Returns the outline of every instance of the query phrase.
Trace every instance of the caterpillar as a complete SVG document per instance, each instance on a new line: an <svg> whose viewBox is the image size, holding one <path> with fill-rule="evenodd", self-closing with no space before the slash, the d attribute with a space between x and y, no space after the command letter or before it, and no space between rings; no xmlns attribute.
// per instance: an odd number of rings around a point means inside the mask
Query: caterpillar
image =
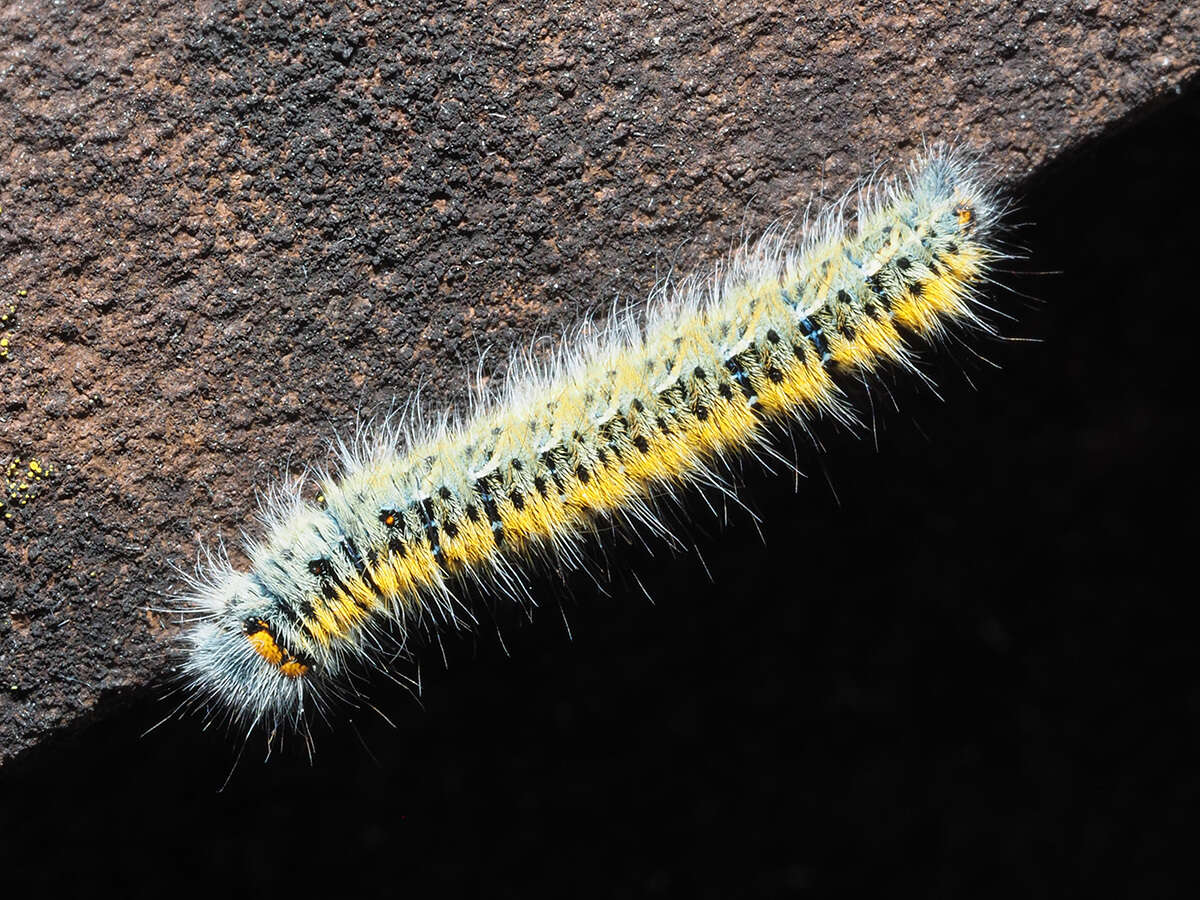
<svg viewBox="0 0 1200 900"><path fill-rule="evenodd" d="M395 642L472 622L462 596L469 587L516 598L525 566L549 562L568 569L582 564L581 545L603 523L664 533L659 504L687 485L725 485L720 467L728 458L766 445L780 426L808 429L821 417L853 425L857 420L845 388L889 365L918 372L912 340L938 341L954 325L990 330L980 315L980 292L1000 254L995 242L1001 206L967 159L935 146L892 179L861 186L856 215L842 202L819 216L811 227L772 230L707 276L694 276L658 293L642 310L625 310L567 340L547 362L519 354L502 386L484 390L467 413L388 420L341 444L338 474L316 474L317 500L295 483L273 488L262 513L266 536L247 545L249 571L235 571L221 552L199 567L182 605L190 611L181 672L190 691L188 702L240 726L301 729L313 708L324 714L335 700L353 697L357 668L384 665Z"/></svg>

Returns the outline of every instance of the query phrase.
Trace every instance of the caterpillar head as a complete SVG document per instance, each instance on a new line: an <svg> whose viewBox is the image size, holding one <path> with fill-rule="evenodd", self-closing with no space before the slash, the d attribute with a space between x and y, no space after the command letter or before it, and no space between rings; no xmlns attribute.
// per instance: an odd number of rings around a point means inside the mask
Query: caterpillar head
<svg viewBox="0 0 1200 900"><path fill-rule="evenodd" d="M187 630L188 650L182 671L194 693L194 701L216 716L241 724L256 724L301 726L307 697L313 696L317 664L297 646L296 639L287 626L274 620L278 615L254 577L227 569L199 586L187 600L192 608L201 611L201 618Z"/></svg>

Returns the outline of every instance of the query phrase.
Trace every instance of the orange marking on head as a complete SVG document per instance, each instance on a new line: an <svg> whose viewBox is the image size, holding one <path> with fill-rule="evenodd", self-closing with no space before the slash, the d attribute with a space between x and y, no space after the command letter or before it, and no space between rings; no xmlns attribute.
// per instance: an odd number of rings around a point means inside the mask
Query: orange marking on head
<svg viewBox="0 0 1200 900"><path fill-rule="evenodd" d="M304 676L308 671L308 667L293 658L279 667L281 674L289 678L298 678Z"/></svg>
<svg viewBox="0 0 1200 900"><path fill-rule="evenodd" d="M956 216L959 226L964 227L970 226L974 219L974 211L971 206L964 204L959 204L955 210Z"/></svg>
<svg viewBox="0 0 1200 900"><path fill-rule="evenodd" d="M297 678L307 674L309 667L291 654L280 647L269 630L265 621L257 619L247 626L257 630L247 631L246 637L252 648L271 665L279 670L282 675L289 678Z"/></svg>
<svg viewBox="0 0 1200 900"><path fill-rule="evenodd" d="M274 666L279 666L283 661L283 652L268 631L264 629L247 635L247 639L255 651L269 663Z"/></svg>

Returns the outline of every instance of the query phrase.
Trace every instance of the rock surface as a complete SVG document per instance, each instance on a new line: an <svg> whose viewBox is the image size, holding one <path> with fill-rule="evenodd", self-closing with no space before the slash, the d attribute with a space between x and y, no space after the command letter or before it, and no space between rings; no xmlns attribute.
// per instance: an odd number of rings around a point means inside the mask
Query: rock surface
<svg viewBox="0 0 1200 900"><path fill-rule="evenodd" d="M642 295L664 271L713 261L744 234L838 192L882 161L905 156L928 137L976 148L1010 188L1182 89L1200 67L1200 16L1193 4L995 4L969 11L950 4L861 3L852 13L795 12L789 4L675 2L589 12L579 3L544 12L505 2L374 7L364 4L58 3L17 0L0 7L0 310L7 353L0 361L0 462L19 479L33 458L54 474L12 494L0 534L0 762L157 685L169 671L170 622L158 612L203 544L236 537L283 463L326 463L328 436L420 387L430 405L455 402L485 347L485 375L502 374L505 347L557 332L599 304Z"/></svg>

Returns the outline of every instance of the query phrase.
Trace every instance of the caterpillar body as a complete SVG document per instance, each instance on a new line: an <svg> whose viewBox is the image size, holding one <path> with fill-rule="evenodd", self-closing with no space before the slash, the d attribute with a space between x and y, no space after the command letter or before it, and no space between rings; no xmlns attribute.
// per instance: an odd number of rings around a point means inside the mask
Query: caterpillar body
<svg viewBox="0 0 1200 900"><path fill-rule="evenodd" d="M797 235L777 230L736 255L722 273L686 280L638 313L626 312L568 342L549 362L519 359L525 371L489 393L465 416L442 415L431 424L385 424L343 446L339 475L318 477L320 500L308 500L299 486L276 489L264 514L266 537L246 549L252 566L244 573L219 560L199 574L185 603L193 612L182 670L197 706L243 725L301 726L312 708L323 710L330 699L352 694L355 665L384 665L386 641L470 621L459 598L465 585L518 594L521 567L546 557L567 568L580 563L580 544L603 520L654 531L664 529L655 504L686 483L719 483L721 459L764 443L775 426L825 417L852 423L856 418L839 383L863 379L886 365L915 368L911 338L938 339L954 323L986 328L974 309L993 262L999 205L963 158L934 148L894 180L861 189L853 221L839 204Z"/></svg>

